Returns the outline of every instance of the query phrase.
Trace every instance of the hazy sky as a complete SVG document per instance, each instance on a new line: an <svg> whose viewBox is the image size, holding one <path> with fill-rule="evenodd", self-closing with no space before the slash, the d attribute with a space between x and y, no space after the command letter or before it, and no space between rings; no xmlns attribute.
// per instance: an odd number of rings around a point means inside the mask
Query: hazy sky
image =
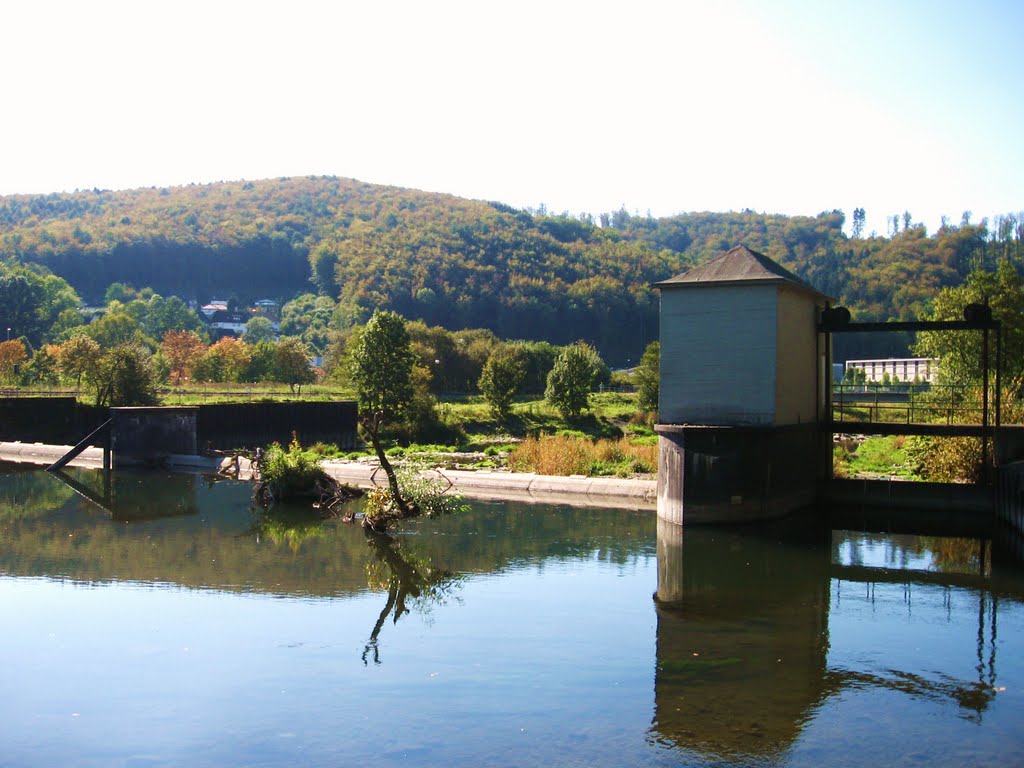
<svg viewBox="0 0 1024 768"><path fill-rule="evenodd" d="M339 176L573 213L626 209L659 216L688 211L745 209L794 215L865 207L869 229L885 230L887 216L908 210L933 231L944 213L956 222L968 208L976 218L1024 210L1024 1L731 0L662 2L460 2L141 0L119 2L34 0L5 4L0 12L0 194L49 192L98 187L112 189L310 174Z"/></svg>

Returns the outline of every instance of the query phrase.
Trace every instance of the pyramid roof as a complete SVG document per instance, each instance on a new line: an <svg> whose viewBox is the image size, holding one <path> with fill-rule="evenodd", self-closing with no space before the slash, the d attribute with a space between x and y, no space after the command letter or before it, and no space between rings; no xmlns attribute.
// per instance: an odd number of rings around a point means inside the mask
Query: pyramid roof
<svg viewBox="0 0 1024 768"><path fill-rule="evenodd" d="M703 285L786 284L810 293L829 301L833 300L773 260L744 246L740 245L700 265L667 280L655 283L653 287L661 289L696 287Z"/></svg>

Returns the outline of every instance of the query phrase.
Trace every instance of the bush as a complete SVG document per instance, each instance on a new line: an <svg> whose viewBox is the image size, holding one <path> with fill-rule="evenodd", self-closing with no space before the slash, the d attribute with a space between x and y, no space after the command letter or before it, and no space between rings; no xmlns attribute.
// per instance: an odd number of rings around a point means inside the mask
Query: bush
<svg viewBox="0 0 1024 768"><path fill-rule="evenodd" d="M327 473L319 466L317 454L303 450L297 439L293 438L286 451L279 443L272 444L264 454L260 470L260 480L270 491L275 499L283 499L301 496L314 496L317 485L327 480Z"/></svg>
<svg viewBox="0 0 1024 768"><path fill-rule="evenodd" d="M975 483L984 479L985 469L981 439L972 437L913 437L909 442L907 451L908 458L917 472L929 481L940 482L962 482Z"/></svg>

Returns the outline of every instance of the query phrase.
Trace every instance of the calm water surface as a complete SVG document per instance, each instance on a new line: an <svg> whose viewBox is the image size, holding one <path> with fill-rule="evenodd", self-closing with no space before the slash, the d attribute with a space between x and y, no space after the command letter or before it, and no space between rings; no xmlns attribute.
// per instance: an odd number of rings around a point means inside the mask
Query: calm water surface
<svg viewBox="0 0 1024 768"><path fill-rule="evenodd" d="M0 654L0 766L276 766L280 765L609 766L1024 765L1024 586L1017 568L986 542L801 530L796 525L730 530L660 528L651 513L497 504L477 505L467 514L409 525L390 539L368 539L360 529L286 509L267 517L250 511L248 484L194 477L119 473L106 496L95 473L73 473L78 489L37 471L0 468Z"/></svg>

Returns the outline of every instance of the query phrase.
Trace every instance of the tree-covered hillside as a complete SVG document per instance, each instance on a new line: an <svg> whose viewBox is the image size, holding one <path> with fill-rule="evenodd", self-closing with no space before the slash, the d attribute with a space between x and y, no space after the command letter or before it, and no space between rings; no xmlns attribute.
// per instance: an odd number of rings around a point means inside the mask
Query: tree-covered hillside
<svg viewBox="0 0 1024 768"><path fill-rule="evenodd" d="M365 321L377 306L452 329L487 328L506 338L545 339L562 345L580 339L593 342L610 362L636 361L648 342L657 338L657 294L649 286L741 243L765 253L852 308L860 320L921 316L942 287L959 284L972 268L1004 258L1022 264L1022 218L1003 216L991 227L965 219L930 236L907 215L895 218L890 236L846 237L841 211L806 218L754 213L691 213L660 219L631 215L623 210L593 218L516 210L504 205L334 178L292 178L115 192L97 190L65 194L0 197L0 261L39 264L67 280L85 301L98 303L111 283L118 282L199 301L219 296L249 300L266 296L284 302L315 289L335 306L331 322L338 327Z"/></svg>

